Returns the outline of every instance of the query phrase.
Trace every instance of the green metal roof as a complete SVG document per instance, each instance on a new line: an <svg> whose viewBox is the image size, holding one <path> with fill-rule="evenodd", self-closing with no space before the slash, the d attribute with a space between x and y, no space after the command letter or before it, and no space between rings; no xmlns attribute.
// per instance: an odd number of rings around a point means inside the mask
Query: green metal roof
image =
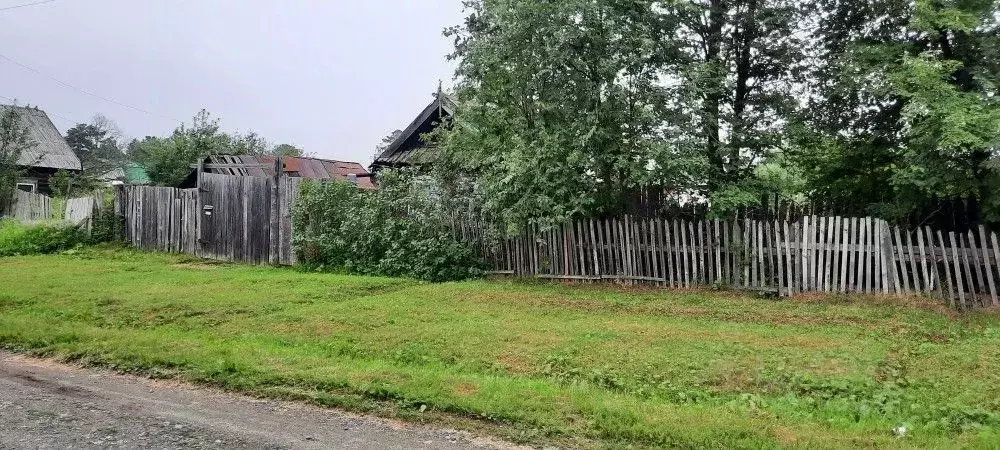
<svg viewBox="0 0 1000 450"><path fill-rule="evenodd" d="M132 185L140 185L151 184L152 182L145 168L135 163L129 163L124 166L125 180L126 183Z"/></svg>

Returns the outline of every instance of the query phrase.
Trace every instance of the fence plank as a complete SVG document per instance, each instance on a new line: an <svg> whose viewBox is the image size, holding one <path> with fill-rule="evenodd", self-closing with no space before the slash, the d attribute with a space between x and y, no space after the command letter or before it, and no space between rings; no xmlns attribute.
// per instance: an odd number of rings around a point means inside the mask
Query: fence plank
<svg viewBox="0 0 1000 450"><path fill-rule="evenodd" d="M954 279L960 307L966 310L965 292L963 284L963 275L961 269L961 260L959 256L959 251L954 232L949 232L949 240L951 244L951 253L954 269L955 267Z"/></svg>
<svg viewBox="0 0 1000 450"><path fill-rule="evenodd" d="M968 233L967 238L969 245L967 258L970 258L972 267L976 276L976 280L975 284L970 284L970 287L975 286L974 291L977 295L976 299L979 304L976 306L986 306L984 295L986 291L986 284L984 278L983 270L981 262L979 246L976 241L974 232L970 230Z"/></svg>
<svg viewBox="0 0 1000 450"><path fill-rule="evenodd" d="M896 244L894 245L898 258L898 273L897 280L901 280L903 288L903 292L911 292L906 266L906 260L903 254L904 246L899 227L892 227L895 235ZM893 264L891 268L894 272L897 270L897 264ZM897 284L897 290L899 285Z"/></svg>
<svg viewBox="0 0 1000 450"><path fill-rule="evenodd" d="M986 282L990 295L990 305L995 307L999 305L996 290L994 283L993 270L993 264L991 263L990 246L984 226L980 225L979 227L979 233L982 250L982 259L986 276Z"/></svg>

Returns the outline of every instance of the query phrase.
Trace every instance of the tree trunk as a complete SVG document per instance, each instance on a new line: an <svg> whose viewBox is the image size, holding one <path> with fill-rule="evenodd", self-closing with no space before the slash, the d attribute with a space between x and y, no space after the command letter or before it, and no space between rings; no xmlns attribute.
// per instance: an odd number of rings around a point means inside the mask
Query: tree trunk
<svg viewBox="0 0 1000 450"><path fill-rule="evenodd" d="M705 60L707 68L710 72L704 100L703 112L705 147L707 158L711 166L708 182L709 191L714 191L726 182L726 163L721 151L720 134L720 108L722 100L722 88L725 69L722 65L721 52L723 37L722 33L726 18L726 0L710 0L708 26L703 35L705 43Z"/></svg>

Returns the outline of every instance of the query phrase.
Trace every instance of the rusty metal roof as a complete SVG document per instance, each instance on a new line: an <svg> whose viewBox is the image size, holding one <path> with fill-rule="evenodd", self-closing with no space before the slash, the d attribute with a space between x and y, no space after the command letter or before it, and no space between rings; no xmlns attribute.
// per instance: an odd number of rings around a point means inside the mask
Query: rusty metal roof
<svg viewBox="0 0 1000 450"><path fill-rule="evenodd" d="M375 189L376 187L369 172L360 163L315 158L282 156L284 174L293 177L298 177L308 179L337 179L350 182L350 175L355 175L357 179L357 185L363 189ZM248 176L273 176L276 157L261 155L214 155L207 158L205 162L212 165L207 172L231 175Z"/></svg>

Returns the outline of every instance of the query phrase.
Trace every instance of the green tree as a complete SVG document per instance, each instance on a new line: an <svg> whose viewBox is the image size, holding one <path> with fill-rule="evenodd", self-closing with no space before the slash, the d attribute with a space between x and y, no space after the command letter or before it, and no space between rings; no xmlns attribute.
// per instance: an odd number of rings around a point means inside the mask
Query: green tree
<svg viewBox="0 0 1000 450"><path fill-rule="evenodd" d="M82 167L82 172L68 183L65 191L56 191L62 195L70 195L69 188L73 188L85 191L95 188L102 183L109 172L122 167L125 161L125 154L122 144L121 133L115 124L103 116L98 115L88 124L79 124L67 130L66 137L67 143L81 161Z"/></svg>
<svg viewBox="0 0 1000 450"><path fill-rule="evenodd" d="M455 39L461 103L450 130L440 136L445 173L470 174L481 184L486 208L510 224L533 222L552 224L578 214L617 213L636 190L643 187L665 188L681 199L696 194L757 199L755 176L756 165L785 146L786 126L797 111L796 88L802 83L803 63L802 3L789 0L675 1L596 1L480 0L466 2L469 13L464 25L448 30Z"/></svg>
<svg viewBox="0 0 1000 450"><path fill-rule="evenodd" d="M252 132L245 135L230 135L221 131L219 121L205 110L201 110L192 120L191 124L182 124L167 138L149 137L134 141L129 146L128 155L132 160L145 167L154 184L171 186L181 183L192 170L192 165L202 158L216 154L242 154L258 151L266 146L266 141Z"/></svg>
<svg viewBox="0 0 1000 450"><path fill-rule="evenodd" d="M925 208L932 209L942 199L963 198L982 202L988 215L998 218L995 192L996 174L991 162L993 143L990 135L995 126L995 93L993 84L997 77L997 46L996 5L991 1L879 0L859 3L840 0L820 0L812 38L816 51L810 55L809 104L795 132L796 142L789 159L801 168L811 197L834 203L843 213L873 213L888 218L900 218Z"/></svg>
<svg viewBox="0 0 1000 450"><path fill-rule="evenodd" d="M308 156L306 152L302 149L291 144L279 144L271 149L269 153L275 156L280 156L301 157Z"/></svg>
<svg viewBox="0 0 1000 450"><path fill-rule="evenodd" d="M651 2L599 2L584 0L545 2L534 0L466 1L469 15L464 25L447 31L458 42L453 56L459 60L457 95L462 101L451 128L440 136L441 160L435 164L443 174L475 176L481 187L486 210L512 227L531 222L550 225L575 215L615 210L632 188L650 182L647 167L654 148L661 149L656 111L664 91L656 85L663 53L659 51L664 15L650 13Z"/></svg>

